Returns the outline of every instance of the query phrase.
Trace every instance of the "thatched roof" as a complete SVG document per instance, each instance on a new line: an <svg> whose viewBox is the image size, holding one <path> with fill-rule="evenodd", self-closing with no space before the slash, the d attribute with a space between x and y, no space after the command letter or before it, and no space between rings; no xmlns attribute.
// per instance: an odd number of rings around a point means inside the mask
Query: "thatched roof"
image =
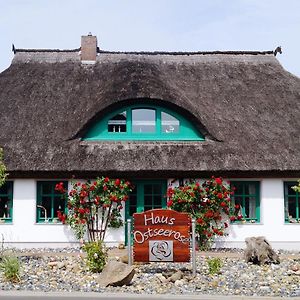
<svg viewBox="0 0 300 300"><path fill-rule="evenodd" d="M96 64L90 66L82 65L78 51L40 50L16 50L12 65L0 75L0 145L4 148L6 164L11 176L37 177L42 176L68 177L72 175L89 177L103 174L133 177L181 177L213 175L236 176L281 176L300 177L300 79L284 70L272 52L249 52L139 53L123 53L99 51ZM137 103L145 100L174 109L192 121L206 138L204 142L93 142L81 141L81 137L92 124L108 112L126 104Z"/></svg>

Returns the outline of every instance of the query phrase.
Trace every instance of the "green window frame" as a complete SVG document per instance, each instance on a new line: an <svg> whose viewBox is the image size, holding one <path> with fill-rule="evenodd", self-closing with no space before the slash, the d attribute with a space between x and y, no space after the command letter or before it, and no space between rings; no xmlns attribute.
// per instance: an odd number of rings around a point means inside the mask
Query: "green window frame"
<svg viewBox="0 0 300 300"><path fill-rule="evenodd" d="M231 197L234 205L236 204L240 204L240 212L246 222L255 223L260 222L260 181L232 181L231 184L232 187L235 187L235 191L233 196Z"/></svg>
<svg viewBox="0 0 300 300"><path fill-rule="evenodd" d="M109 114L92 126L82 140L90 141L105 140L162 140L203 141L205 137L198 132L192 123L177 113L168 109L153 105L141 105L143 104L124 107Z"/></svg>
<svg viewBox="0 0 300 300"><path fill-rule="evenodd" d="M288 182L284 182L284 203L285 219L285 223L300 223L300 194L292 189L292 187L297 185L299 184L295 181L286 181Z"/></svg>
<svg viewBox="0 0 300 300"><path fill-rule="evenodd" d="M0 188L0 224L3 223L12 223L13 217L13 182L11 181L6 181Z"/></svg>
<svg viewBox="0 0 300 300"><path fill-rule="evenodd" d="M134 187L133 191L130 193L129 198L126 202L125 207L125 220L131 219L134 212L140 213L151 209L166 208L166 200L167 184L167 180L132 180ZM125 232L125 242L127 246L127 223L126 221Z"/></svg>
<svg viewBox="0 0 300 300"><path fill-rule="evenodd" d="M65 189L68 189L68 181L37 181L37 194L36 217L36 223L58 223L60 222L57 215L57 211L66 212L66 205L65 200L63 196L60 192L56 191L55 188L56 184L63 182Z"/></svg>

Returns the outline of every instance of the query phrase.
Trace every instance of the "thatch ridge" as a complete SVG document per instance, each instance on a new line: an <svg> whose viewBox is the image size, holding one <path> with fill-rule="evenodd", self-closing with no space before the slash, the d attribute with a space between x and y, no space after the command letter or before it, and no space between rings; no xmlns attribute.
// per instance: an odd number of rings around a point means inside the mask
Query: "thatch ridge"
<svg viewBox="0 0 300 300"><path fill-rule="evenodd" d="M214 55L218 54L221 55L225 54L234 55L267 55L276 53L272 50L264 51L243 51L245 50L235 51L230 50L216 51L113 51L103 50L97 47L97 53L102 54L125 54L148 55L203 55ZM13 48L14 53L29 52L37 53L40 52L49 52L47 53L56 52L77 52L81 51L81 48L71 49L29 49Z"/></svg>

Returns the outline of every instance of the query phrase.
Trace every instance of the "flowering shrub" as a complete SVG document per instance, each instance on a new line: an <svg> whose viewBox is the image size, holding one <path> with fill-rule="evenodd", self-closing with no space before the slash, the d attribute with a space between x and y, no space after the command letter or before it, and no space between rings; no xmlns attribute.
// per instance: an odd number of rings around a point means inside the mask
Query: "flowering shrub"
<svg viewBox="0 0 300 300"><path fill-rule="evenodd" d="M103 241L96 241L98 242L93 242L87 243L83 246L83 250L85 251L87 255L86 259L89 270L96 273L97 272L101 273L106 263L108 255Z"/></svg>
<svg viewBox="0 0 300 300"><path fill-rule="evenodd" d="M208 247L213 238L217 236L222 236L226 235L226 229L229 225L224 218L225 217L231 221L242 220L243 216L238 214L241 206L232 204L230 197L234 193L229 186L225 185L222 178L218 178L212 177L211 180L207 180L201 185L197 182L174 188L170 187L167 193L168 199L167 206L170 208L180 212L187 212L191 214L192 218L196 218L196 233L198 236L199 244L203 247Z"/></svg>
<svg viewBox="0 0 300 300"><path fill-rule="evenodd" d="M90 182L84 183L76 182L72 184L72 188L67 197L67 201L68 213L58 212L58 217L62 223L70 225L78 239L82 239L86 231L87 232L89 241L103 241L109 223L113 221L115 227L122 226L123 222L118 222L117 226L115 221L120 217L120 211L123 207L123 203L128 199L128 194L131 190L131 186L130 182L119 179L111 179L107 177L101 177L91 183ZM67 193L62 183L57 184L55 189L63 194Z"/></svg>

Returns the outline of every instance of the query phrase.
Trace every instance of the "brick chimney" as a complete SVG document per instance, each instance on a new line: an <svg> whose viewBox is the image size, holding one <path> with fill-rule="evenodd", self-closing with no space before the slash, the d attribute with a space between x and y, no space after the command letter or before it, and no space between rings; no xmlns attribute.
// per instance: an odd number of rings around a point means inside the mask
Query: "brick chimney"
<svg viewBox="0 0 300 300"><path fill-rule="evenodd" d="M81 62L84 64L93 64L96 62L97 50L97 37L92 35L90 32L87 36L82 36L81 39Z"/></svg>

